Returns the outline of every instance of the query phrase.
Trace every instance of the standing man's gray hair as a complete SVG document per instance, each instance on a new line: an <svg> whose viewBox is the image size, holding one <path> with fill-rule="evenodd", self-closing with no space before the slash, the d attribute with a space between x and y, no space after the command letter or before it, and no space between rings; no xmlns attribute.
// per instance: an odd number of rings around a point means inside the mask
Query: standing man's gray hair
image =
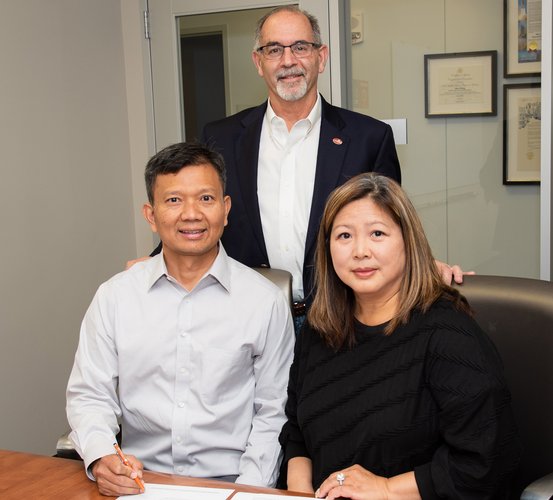
<svg viewBox="0 0 553 500"><path fill-rule="evenodd" d="M311 26L313 34L313 42L318 45L322 45L322 41L319 23L316 17L306 11L301 9L296 5L285 5L274 8L259 19L256 26L254 44L254 50L258 49L260 45L261 31L266 20L272 15L283 11L302 14L307 18Z"/></svg>

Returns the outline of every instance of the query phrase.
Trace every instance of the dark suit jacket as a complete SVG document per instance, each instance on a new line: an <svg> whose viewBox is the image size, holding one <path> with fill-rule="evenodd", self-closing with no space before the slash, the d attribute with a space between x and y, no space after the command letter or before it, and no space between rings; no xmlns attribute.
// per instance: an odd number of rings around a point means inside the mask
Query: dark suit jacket
<svg viewBox="0 0 553 500"><path fill-rule="evenodd" d="M317 159L314 190L306 241L303 276L306 301L313 288L313 266L316 235L327 197L333 189L359 173L373 171L384 174L400 182L401 178L400 167L391 128L386 124L370 117L330 105L322 98L322 111L320 137ZM224 230L222 241L226 252L232 257L248 266L257 267L268 267L269 263L262 228L257 193L257 172L260 137L263 119L267 106L266 102L260 106L248 109L206 126L201 140L215 147L224 157L227 170L227 194L231 195L232 203L228 225Z"/></svg>

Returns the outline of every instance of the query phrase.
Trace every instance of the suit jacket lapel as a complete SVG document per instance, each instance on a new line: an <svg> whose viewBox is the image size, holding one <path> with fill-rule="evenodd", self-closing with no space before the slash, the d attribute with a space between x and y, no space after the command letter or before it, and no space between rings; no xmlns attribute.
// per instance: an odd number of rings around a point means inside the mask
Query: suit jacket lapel
<svg viewBox="0 0 553 500"><path fill-rule="evenodd" d="M262 228L257 192L257 182L258 162L260 138L263 119L267 105L266 101L265 103L252 110L241 122L243 129L237 140L236 149L236 173L238 180L245 207L252 207L252 210L247 211L254 234L264 255L268 259Z"/></svg>
<svg viewBox="0 0 553 500"><path fill-rule="evenodd" d="M306 239L305 256L306 262L310 261L307 257L313 249L321 218L327 198L332 190L337 186L346 152L349 145L349 137L343 134L344 122L331 106L322 97L322 107L321 126L316 168L314 189L309 222Z"/></svg>

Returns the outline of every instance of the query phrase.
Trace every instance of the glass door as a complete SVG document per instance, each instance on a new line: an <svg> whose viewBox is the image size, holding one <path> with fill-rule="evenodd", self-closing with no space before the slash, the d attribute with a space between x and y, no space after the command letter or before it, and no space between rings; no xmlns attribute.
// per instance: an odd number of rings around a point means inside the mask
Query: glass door
<svg viewBox="0 0 553 500"><path fill-rule="evenodd" d="M251 59L256 22L266 12L275 6L291 2L274 0L262 1L244 0L230 3L224 0L204 0L200 2L192 2L185 0L158 0L149 2L149 14L153 99L153 108L156 150L174 142L198 138L205 123L230 115L248 107L260 104L267 96L263 80L258 76ZM299 6L313 14L319 19L323 39L327 44L329 39L328 1L312 0L299 0ZM330 101L330 86L331 76L329 66L319 78L319 89Z"/></svg>

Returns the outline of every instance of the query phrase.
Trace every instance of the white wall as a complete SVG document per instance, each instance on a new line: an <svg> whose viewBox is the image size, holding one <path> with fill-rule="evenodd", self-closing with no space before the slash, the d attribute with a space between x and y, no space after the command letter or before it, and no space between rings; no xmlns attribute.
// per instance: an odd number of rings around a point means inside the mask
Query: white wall
<svg viewBox="0 0 553 500"><path fill-rule="evenodd" d="M123 268L125 261L136 253L129 144L129 129L120 1L106 0L1 0L0 5L0 143L1 158L0 205L4 220L0 250L0 448L54 454L56 438L66 429L65 408L65 388L76 345L80 321L99 283Z"/></svg>

